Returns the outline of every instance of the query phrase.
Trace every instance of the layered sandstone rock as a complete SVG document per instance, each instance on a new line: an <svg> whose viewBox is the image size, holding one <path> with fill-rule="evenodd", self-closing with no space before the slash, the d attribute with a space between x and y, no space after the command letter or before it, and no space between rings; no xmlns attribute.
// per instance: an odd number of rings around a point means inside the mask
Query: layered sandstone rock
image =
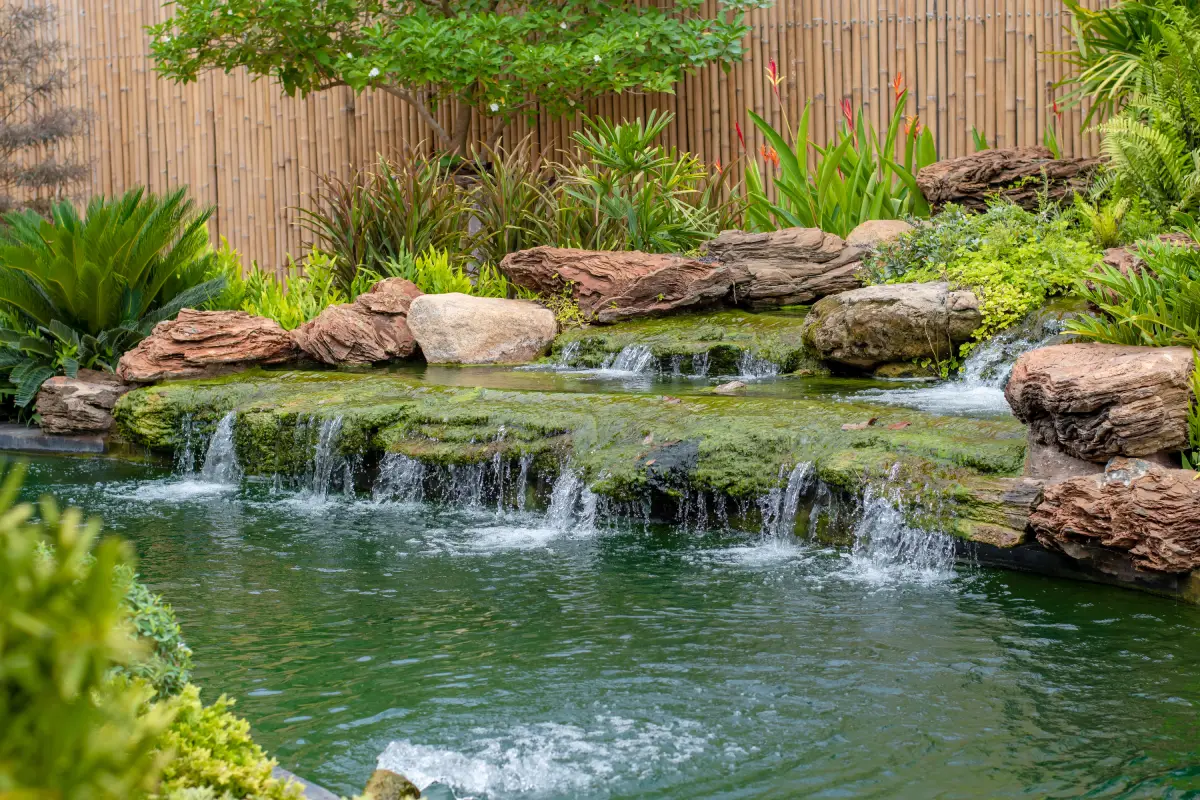
<svg viewBox="0 0 1200 800"><path fill-rule="evenodd" d="M870 370L887 363L929 358L944 359L954 354L958 344L967 341L981 323L978 299L971 291L950 290L948 283L872 285L827 297L817 302L810 311L804 327L804 340L820 358L864 370Z"/></svg>
<svg viewBox="0 0 1200 800"><path fill-rule="evenodd" d="M417 344L407 324L407 315L412 301L423 294L414 283L401 278L390 278L376 283L368 292L358 297L353 303L329 306L315 319L294 330L293 337L299 347L314 360L333 365L363 365L410 357L416 352Z"/></svg>
<svg viewBox="0 0 1200 800"><path fill-rule="evenodd" d="M724 265L671 255L657 255L638 252L613 252L543 247L508 254L498 268L512 283L543 295L559 295L568 290L587 319L604 323L630 318L705 307L720 304L732 295L736 273Z"/></svg>
<svg viewBox="0 0 1200 800"><path fill-rule="evenodd" d="M838 236L812 228L788 228L766 233L727 231L704 245L704 252L732 271L736 286L733 299L739 303L759 307L810 303L817 299L861 286L858 274L864 249L850 246ZM863 238L871 238L868 231Z"/></svg>
<svg viewBox="0 0 1200 800"><path fill-rule="evenodd" d="M1200 482L1193 471L1167 468L1144 460L1117 457L1111 460L1103 473L1071 479L1045 487L1043 499L1029 519L1039 543L1081 560L1091 560L1089 548L1100 547L1127 553L1136 568L1161 572L1180 573L1200 568Z"/></svg>
<svg viewBox="0 0 1200 800"><path fill-rule="evenodd" d="M1113 456L1143 456L1182 449L1187 444L1187 414L1190 400L1189 379L1195 364L1189 347L1152 348L1092 343L1054 345L1023 354L1015 364L1004 393L1016 417L1028 425L1034 443L1054 446L1076 459L1103 463Z"/></svg>
<svg viewBox="0 0 1200 800"><path fill-rule="evenodd" d="M40 427L46 433L66 435L104 433L111 429L114 423L111 412L118 399L133 387L111 373L80 369L75 378L64 376L53 377L44 382L37 396L36 409L40 417Z"/></svg>
<svg viewBox="0 0 1200 800"><path fill-rule="evenodd" d="M557 333L557 325L553 313L540 305L525 301L474 297L458 293L422 295L413 300L408 312L407 323L428 362L442 364L512 364L533 361L547 351Z"/></svg>
<svg viewBox="0 0 1200 800"><path fill-rule="evenodd" d="M862 249L873 249L890 242L915 229L912 225L902 220L867 220L855 227L847 236L845 240L847 246Z"/></svg>
<svg viewBox="0 0 1200 800"><path fill-rule="evenodd" d="M260 364L278 364L296 359L301 354L291 336L274 320L253 316L241 311L199 311L184 308L175 319L162 322L138 346L123 354L116 373L122 380L139 383L210 376L236 371Z"/></svg>
<svg viewBox="0 0 1200 800"><path fill-rule="evenodd" d="M969 155L937 162L920 170L915 179L926 200L936 211L950 202L972 210L983 210L998 197L1008 200L1028 209L1036 208L1045 194L1053 201L1069 199L1077 192L1084 189L1099 164L1099 158L1076 158L1056 159L1047 147L1027 147L983 150Z"/></svg>

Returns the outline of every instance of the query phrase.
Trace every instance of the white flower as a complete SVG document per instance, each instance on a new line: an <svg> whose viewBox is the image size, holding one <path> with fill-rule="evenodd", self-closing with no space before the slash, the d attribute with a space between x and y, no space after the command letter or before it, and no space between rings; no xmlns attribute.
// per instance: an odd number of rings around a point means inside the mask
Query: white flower
<svg viewBox="0 0 1200 800"><path fill-rule="evenodd" d="M569 99L568 102L569 106L573 107L575 105L575 101L573 99Z"/></svg>
<svg viewBox="0 0 1200 800"><path fill-rule="evenodd" d="M498 112L499 108L499 104L494 102L492 103L491 103L489 107L492 112Z"/></svg>
<svg viewBox="0 0 1200 800"><path fill-rule="evenodd" d="M593 59L595 63L600 63L601 59L601 55L597 54L593 56Z"/></svg>
<svg viewBox="0 0 1200 800"><path fill-rule="evenodd" d="M564 30L568 29L567 28L567 24L565 21L561 22L559 27Z"/></svg>
<svg viewBox="0 0 1200 800"><path fill-rule="evenodd" d="M373 68L368 72L369 77L374 78L380 76L380 70L377 68Z"/></svg>

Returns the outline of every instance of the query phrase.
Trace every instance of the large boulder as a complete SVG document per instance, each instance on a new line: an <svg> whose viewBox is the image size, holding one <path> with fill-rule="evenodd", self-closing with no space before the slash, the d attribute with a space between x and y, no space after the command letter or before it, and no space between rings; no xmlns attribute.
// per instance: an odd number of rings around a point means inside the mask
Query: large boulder
<svg viewBox="0 0 1200 800"><path fill-rule="evenodd" d="M40 427L46 433L66 435L104 433L111 429L114 423L111 412L118 399L133 387L111 373L80 369L75 378L64 376L55 376L44 382L37 396L35 408L40 416Z"/></svg>
<svg viewBox="0 0 1200 800"><path fill-rule="evenodd" d="M810 303L817 299L861 286L858 276L860 262L865 250L850 246L838 236L813 228L788 228L766 233L750 233L739 231L726 231L704 245L704 253L718 260L736 276L735 301L759 307Z"/></svg>
<svg viewBox="0 0 1200 800"><path fill-rule="evenodd" d="M514 284L544 295L570 293L587 319L604 323L719 304L732 294L736 272L722 265L679 256L616 251L612 252L544 247L508 254L498 268Z"/></svg>
<svg viewBox="0 0 1200 800"><path fill-rule="evenodd" d="M863 221L848 234L845 240L846 246L862 249L874 249L893 241L901 236L914 230L911 224L902 220L879 219Z"/></svg>
<svg viewBox="0 0 1200 800"><path fill-rule="evenodd" d="M1093 561L1091 549L1098 547L1127 553L1136 568L1171 573L1189 572L1200 567L1200 482L1193 471L1167 468L1144 460L1117 457L1111 460L1103 473L1071 479L1045 487L1042 501L1030 516L1030 523L1039 542L1045 546L1081 560Z"/></svg>
<svg viewBox="0 0 1200 800"><path fill-rule="evenodd" d="M408 313L407 323L429 363L460 364L526 363L534 360L547 351L557 333L557 324L552 312L540 305L526 301L476 297L458 293L422 295L413 300Z"/></svg>
<svg viewBox="0 0 1200 800"><path fill-rule="evenodd" d="M803 330L804 340L820 358L868 371L887 363L929 358L944 359L953 355L957 345L967 341L982 322L978 299L971 291L951 290L947 283L924 283L869 286L826 297L816 303L809 313Z"/></svg>
<svg viewBox="0 0 1200 800"><path fill-rule="evenodd" d="M1016 361L1004 393L1016 417L1029 426L1031 439L1038 444L1054 446L1076 459L1102 463L1114 456L1146 456L1163 451L1177 451L1187 445L1187 416L1190 399L1189 380L1195 364L1189 347L1153 348L1091 343L1053 345L1025 353Z"/></svg>
<svg viewBox="0 0 1200 800"><path fill-rule="evenodd" d="M1045 194L1052 202L1072 198L1077 191L1085 189L1100 162L1099 158L1056 158L1047 147L1032 147L983 150L969 155L937 162L921 169L916 176L916 181L926 200L936 211L951 202L972 210L983 211L997 196L1030 210L1037 207Z"/></svg>
<svg viewBox="0 0 1200 800"><path fill-rule="evenodd" d="M253 316L241 311L202 311L183 309L175 319L159 323L148 337L121 357L117 371L119 377L127 382L148 383L163 380L203 377L233 372L256 365L285 363L300 357L300 351L290 335L274 320Z"/></svg>
<svg viewBox="0 0 1200 800"><path fill-rule="evenodd" d="M328 306L314 319L295 330L292 335L298 346L314 360L333 365L353 364L362 365L410 357L416 352L417 344L406 322L411 301L423 294L415 284L402 278L390 278L377 283L352 303Z"/></svg>

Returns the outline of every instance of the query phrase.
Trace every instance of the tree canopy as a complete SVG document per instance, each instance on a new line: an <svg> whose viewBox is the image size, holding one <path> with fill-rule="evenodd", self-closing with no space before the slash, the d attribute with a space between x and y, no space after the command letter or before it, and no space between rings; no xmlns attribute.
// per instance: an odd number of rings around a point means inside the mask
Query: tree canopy
<svg viewBox="0 0 1200 800"><path fill-rule="evenodd" d="M289 95L309 93L337 86L387 91L412 105L434 132L442 150L461 153L466 148L472 111L497 120L496 133L517 115L538 110L556 115L572 113L590 96L621 91L668 92L686 72L712 62L727 65L741 59L745 10L770 4L771 0L719 0L715 15L705 15L702 0L663 0L650 8L628 0L268 0L175 0L173 17L149 30L159 72L174 80L193 81L205 70L246 67L252 75L275 78ZM441 126L435 111L445 103L453 103L452 124Z"/></svg>

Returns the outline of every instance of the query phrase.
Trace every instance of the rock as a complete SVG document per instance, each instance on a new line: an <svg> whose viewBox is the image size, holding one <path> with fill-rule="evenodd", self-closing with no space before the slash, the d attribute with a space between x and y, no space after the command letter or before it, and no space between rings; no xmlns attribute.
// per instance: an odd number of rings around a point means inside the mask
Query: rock
<svg viewBox="0 0 1200 800"><path fill-rule="evenodd" d="M300 352L291 336L274 320L253 316L241 311L202 311L183 309L175 319L159 323L148 337L121 357L117 371L119 377L128 382L147 383L162 380L204 377L238 371L255 365L284 363L299 358Z"/></svg>
<svg viewBox="0 0 1200 800"><path fill-rule="evenodd" d="M1027 542L1029 535L1029 516L1041 500L1043 493L1043 482L1023 478L976 478L961 486L960 499L966 505L957 509L950 522L956 534L972 541L981 542L1002 548L1011 548Z"/></svg>
<svg viewBox="0 0 1200 800"><path fill-rule="evenodd" d="M754 306L806 304L823 297L861 286L858 274L863 250L849 246L840 237L812 228L790 228L767 233L727 231L704 245L704 252L737 273L734 300Z"/></svg>
<svg viewBox="0 0 1200 800"><path fill-rule="evenodd" d="M391 278L378 282L352 303L329 306L314 319L294 331L292 335L298 346L314 360L333 365L375 363L410 357L416 352L417 344L406 321L411 301L422 294L415 284L402 278Z"/></svg>
<svg viewBox="0 0 1200 800"><path fill-rule="evenodd" d="M1187 443L1187 414L1190 401L1189 382L1194 365L1191 349L1182 347L1153 348L1091 343L1056 345L1027 352L1016 361L1004 393L1017 418L1028 425L1033 442L1056 446L1069 456L1086 461L1104 462L1113 456L1146 456L1162 451L1180 451Z"/></svg>
<svg viewBox="0 0 1200 800"><path fill-rule="evenodd" d="M850 232L845 240L846 246L867 250L892 241L904 234L915 229L912 225L902 220L868 220L861 223Z"/></svg>
<svg viewBox="0 0 1200 800"><path fill-rule="evenodd" d="M370 777L363 792L373 800L418 800L421 794L420 790L405 777L389 770L383 769L376 769Z"/></svg>
<svg viewBox="0 0 1200 800"><path fill-rule="evenodd" d="M804 329L804 340L821 358L868 371L885 363L927 358L944 359L953 355L957 345L968 340L981 323L978 298L970 291L950 289L947 283L871 285L824 298L816 303L808 314Z"/></svg>
<svg viewBox="0 0 1200 800"><path fill-rule="evenodd" d="M936 367L932 365L923 366L920 364L909 362L894 362L882 364L874 369L874 376L881 379L898 380L920 380L935 379L940 377L940 373Z"/></svg>
<svg viewBox="0 0 1200 800"><path fill-rule="evenodd" d="M460 364L525 363L536 359L548 349L558 331L553 312L539 305L528 301L476 297L458 293L421 295L412 301L408 314L407 323L428 362Z"/></svg>
<svg viewBox="0 0 1200 800"><path fill-rule="evenodd" d="M543 295L559 295L569 290L587 320L607 323L629 318L660 314L686 309L696 309L719 304L731 296L735 282L733 270L721 265L673 255L656 255L637 252L612 252L542 247L509 254L501 262L499 270L515 284Z"/></svg>
<svg viewBox="0 0 1200 800"><path fill-rule="evenodd" d="M1128 245L1106 249L1101 263L1116 268L1123 274L1128 275L1132 269L1140 273L1143 262L1137 254L1141 243L1136 243ZM1176 232L1160 234L1156 237L1160 242L1181 247L1196 247L1197 245L1187 233Z"/></svg>
<svg viewBox="0 0 1200 800"><path fill-rule="evenodd" d="M80 369L75 379L65 376L55 376L44 382L37 396L36 409L41 418L40 425L43 432L53 434L105 433L115 424L111 412L118 399L126 392L133 388L111 373Z"/></svg>
<svg viewBox="0 0 1200 800"><path fill-rule="evenodd" d="M1170 573L1189 572L1200 567L1200 481L1194 471L1167 468L1144 460L1116 457L1111 460L1103 473L1070 479L1044 488L1044 499L1029 518L1038 541L1047 547L1077 558L1087 558L1087 548L1096 546L1122 551L1128 554L1137 568Z"/></svg>
<svg viewBox="0 0 1200 800"><path fill-rule="evenodd" d="M714 394L730 395L734 394L747 387L745 382L735 380L717 386L712 390Z"/></svg>
<svg viewBox="0 0 1200 800"><path fill-rule="evenodd" d="M971 210L982 211L998 196L1029 210L1037 208L1044 193L1052 202L1067 199L1085 188L1100 162L1099 158L1077 158L1055 159L1051 151L1043 146L985 150L969 155L937 162L920 170L916 177L918 186L935 211L952 202Z"/></svg>
<svg viewBox="0 0 1200 800"><path fill-rule="evenodd" d="M1037 440L1031 430L1028 437L1023 476L1030 479L1042 481L1047 484L1060 482L1070 478L1095 474L1103 471L1101 465L1071 456L1052 444L1044 444Z"/></svg>

